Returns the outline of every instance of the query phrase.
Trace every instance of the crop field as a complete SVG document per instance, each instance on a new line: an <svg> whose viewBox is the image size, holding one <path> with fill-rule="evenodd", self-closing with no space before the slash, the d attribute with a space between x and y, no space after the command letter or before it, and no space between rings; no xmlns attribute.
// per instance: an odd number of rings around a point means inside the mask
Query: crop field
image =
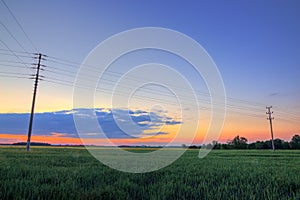
<svg viewBox="0 0 300 200"><path fill-rule="evenodd" d="M187 150L184 155L171 165L155 172L140 174L125 173L107 167L94 158L83 148L39 147L33 147L28 154L23 147L9 147L1 146L0 151L0 199L300 199L300 151L295 151L243 150L214 150L206 157L202 159L197 158L198 150ZM148 151L140 149L131 151Z"/></svg>

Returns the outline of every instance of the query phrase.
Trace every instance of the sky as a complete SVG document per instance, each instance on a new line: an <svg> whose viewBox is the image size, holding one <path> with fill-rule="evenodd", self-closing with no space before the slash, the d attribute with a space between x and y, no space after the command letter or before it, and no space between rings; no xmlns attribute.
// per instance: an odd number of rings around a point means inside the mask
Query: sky
<svg viewBox="0 0 300 200"><path fill-rule="evenodd" d="M84 1L58 0L44 1L26 0L28 1L6 0L0 2L0 87L1 91L0 118L0 143L25 141L26 137L32 98L33 82L31 74L35 73L30 64L38 62L29 53L41 53L47 55L43 61L42 80L39 85L36 105L32 140L60 144L77 144L81 142L72 116L87 110L73 107L73 85L80 66L95 47L111 36L130 29L146 27L158 27L170 29L183 33L202 45L217 66L223 81L227 97L227 112L223 128L218 140L225 143L237 135L244 136L250 141L270 139L270 132L265 107L272 105L275 138L290 140L294 134L300 133L300 24L300 2L295 0L237 1L179 1L175 0L157 1ZM196 75L191 65L176 55L158 50L145 49L124 55L110 66L111 72L107 72L97 86L94 105L97 120L108 138L116 144L164 145L176 137L176 145L189 142L191 138L196 145L203 142L210 123L210 95L203 77ZM162 71L149 71L145 76L129 75L126 84L120 84L121 94L113 98L115 105L111 101L111 92L124 73L139 65L148 63L160 63L170 66L183 76L195 90L199 105L197 108L192 107L190 95L172 75L165 76L183 99L183 109L170 89L155 85L138 85L142 79L159 77ZM88 143L105 145L96 130L87 130L83 137L87 138ZM96 78L97 67L91 66L85 79ZM131 94L130 87L139 87L132 95L130 100L123 95ZM199 123L194 137L195 122ZM129 119L119 113L129 113ZM184 133L175 137L179 129ZM88 136L97 135L98 141ZM111 117L114 111L117 117ZM107 119L105 125L100 124ZM194 118L197 113L200 117ZM86 95L83 91L82 98Z"/></svg>

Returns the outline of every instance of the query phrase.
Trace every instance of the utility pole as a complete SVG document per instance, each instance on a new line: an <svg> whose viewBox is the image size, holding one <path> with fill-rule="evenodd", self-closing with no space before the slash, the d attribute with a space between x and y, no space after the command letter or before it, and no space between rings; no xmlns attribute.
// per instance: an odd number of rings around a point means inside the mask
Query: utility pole
<svg viewBox="0 0 300 200"><path fill-rule="evenodd" d="M26 146L26 150L29 151L30 149L30 142L32 130L33 119L34 113L35 104L37 89L39 78L40 74L39 76L40 70L42 57L43 55L39 53L37 59L38 57L38 62L36 70L37 70L35 76L34 89L32 103L30 119L28 131L28 137Z"/></svg>
<svg viewBox="0 0 300 200"><path fill-rule="evenodd" d="M271 113L271 110L272 106L268 106L270 107L266 107L267 111L266 113L268 116L267 120L269 120L270 124L271 135L272 141L272 149L275 150L274 139L273 134L273 130L272 121L274 118L273 116L272 118L273 110Z"/></svg>

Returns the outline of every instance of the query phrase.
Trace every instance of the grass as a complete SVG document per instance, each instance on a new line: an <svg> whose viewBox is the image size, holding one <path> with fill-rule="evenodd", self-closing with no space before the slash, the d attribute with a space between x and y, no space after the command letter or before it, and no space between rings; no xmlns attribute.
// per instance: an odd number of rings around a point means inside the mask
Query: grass
<svg viewBox="0 0 300 200"><path fill-rule="evenodd" d="M25 152L24 147L0 147L0 199L300 199L300 151L280 151L234 150L214 150L206 158L198 159L198 150L189 150L179 159L171 165L158 171L142 174L133 174L116 171L102 164L94 158L83 148L33 147L29 153ZM144 152L148 150L137 149L132 151Z"/></svg>

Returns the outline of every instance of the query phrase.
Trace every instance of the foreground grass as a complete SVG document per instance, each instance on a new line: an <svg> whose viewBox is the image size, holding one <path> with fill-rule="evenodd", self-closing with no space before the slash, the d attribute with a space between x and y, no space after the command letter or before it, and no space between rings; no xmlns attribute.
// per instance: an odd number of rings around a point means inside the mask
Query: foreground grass
<svg viewBox="0 0 300 200"><path fill-rule="evenodd" d="M212 151L206 158L198 159L198 150L189 150L179 159L171 165L158 171L144 174L133 174L116 171L102 164L94 158L83 148L56 148L52 147L42 148L32 148L31 152L26 153L23 147L0 147L0 199L300 199L300 151L258 151L254 150L248 151L224 151L220 150Z"/></svg>

